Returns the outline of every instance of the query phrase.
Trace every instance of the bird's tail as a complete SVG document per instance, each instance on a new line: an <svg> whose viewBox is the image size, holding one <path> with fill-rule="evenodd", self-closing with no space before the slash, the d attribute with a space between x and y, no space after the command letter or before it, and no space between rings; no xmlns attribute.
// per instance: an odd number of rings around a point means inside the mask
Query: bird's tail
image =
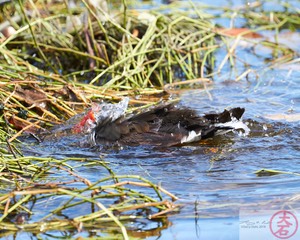
<svg viewBox="0 0 300 240"><path fill-rule="evenodd" d="M207 127L198 131L190 131L188 135L182 138L181 143L188 143L198 141L204 139L210 138L216 135L221 135L231 131L236 130L243 132L244 135L248 135L250 131L249 127L245 123L240 120L245 110L244 108L238 108L234 108L230 110L225 110L221 113L217 114L216 113L204 115L204 118L208 120L211 124Z"/></svg>

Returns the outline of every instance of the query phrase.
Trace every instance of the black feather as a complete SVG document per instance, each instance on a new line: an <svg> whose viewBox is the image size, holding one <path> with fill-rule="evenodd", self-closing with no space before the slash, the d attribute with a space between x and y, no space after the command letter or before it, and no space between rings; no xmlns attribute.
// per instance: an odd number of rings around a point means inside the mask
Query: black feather
<svg viewBox="0 0 300 240"><path fill-rule="evenodd" d="M187 108L178 108L171 104L161 105L147 109L142 112L128 116L128 115L123 116L113 122L108 119L97 124L97 125L93 131L95 144L117 143L123 145L137 145L146 144L166 146L180 144L183 138L187 137L191 132L200 133L200 139L212 138L219 129L230 129L230 127L226 127L218 126L218 124L230 122L234 119L240 120L245 110L242 108L234 108L230 110L225 110L221 113L206 114L202 116L197 115L195 111Z"/></svg>

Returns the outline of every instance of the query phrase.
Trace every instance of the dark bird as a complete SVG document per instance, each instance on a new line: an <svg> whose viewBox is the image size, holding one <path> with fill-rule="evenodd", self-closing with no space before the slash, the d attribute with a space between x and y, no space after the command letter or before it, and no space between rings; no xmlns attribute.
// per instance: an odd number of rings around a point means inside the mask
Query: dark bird
<svg viewBox="0 0 300 240"><path fill-rule="evenodd" d="M121 102L114 104L103 103L94 106L73 129L75 132L80 133L84 132L88 134L89 138L89 142L93 145L104 144L113 144L134 146L141 145L168 146L177 145L194 142L213 137L216 135L236 129L241 129L247 134L249 131L248 127L240 120L245 110L239 107L229 110L225 110L221 113L206 114L200 117L193 109L175 107L175 104L162 104L148 108L138 113L126 114L129 98L124 98Z"/></svg>

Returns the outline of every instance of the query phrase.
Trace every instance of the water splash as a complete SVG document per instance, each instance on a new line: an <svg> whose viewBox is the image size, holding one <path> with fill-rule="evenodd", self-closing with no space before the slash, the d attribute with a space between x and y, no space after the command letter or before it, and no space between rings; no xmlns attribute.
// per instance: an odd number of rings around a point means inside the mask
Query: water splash
<svg viewBox="0 0 300 240"><path fill-rule="evenodd" d="M109 120L114 121L124 115L128 107L129 99L128 97L124 97L120 102L116 104L108 103L102 103L98 105L99 109L96 111L94 113L96 120L97 123L101 123L100 122Z"/></svg>

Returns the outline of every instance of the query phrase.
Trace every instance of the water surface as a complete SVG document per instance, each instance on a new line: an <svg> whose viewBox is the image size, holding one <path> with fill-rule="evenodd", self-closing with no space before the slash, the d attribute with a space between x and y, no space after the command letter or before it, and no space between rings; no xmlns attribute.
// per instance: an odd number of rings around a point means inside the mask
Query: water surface
<svg viewBox="0 0 300 240"><path fill-rule="evenodd" d="M229 66L225 66L219 75L214 77L212 84L207 85L205 89L201 88L193 89L181 92L179 105L194 109L200 114L210 112L220 112L225 108L242 107L246 109L244 120L251 130L249 135L230 134L212 139L202 143L179 147L161 148L138 147L128 148L118 151L101 152L67 146L63 143L43 143L35 147L34 152L38 155L60 157L71 156L95 159L101 156L117 174L129 174L140 175L156 183L160 184L169 191L178 196L183 206L179 212L167 218L166 222L146 221L142 223L132 223L131 228L146 233L144 238L151 239L239 239L239 216L240 210L245 208L256 209L279 209L287 207L299 210L299 203L292 199L300 193L299 177L291 174L268 175L258 175L254 173L262 168L300 173L300 149L299 142L300 134L299 117L288 121L283 117L300 114L300 69L297 63L269 68L266 60L272 55L267 49L262 47L257 52L253 53L253 46L240 44L238 48L236 54L247 63L247 67L241 64L236 72ZM95 182L101 173L99 168L83 168L79 174ZM282 32L281 41L291 45L295 50L299 52L299 45L295 44L295 40L300 41L299 33L295 32L291 39ZM236 77L249 68L253 70L248 77L235 82ZM216 57L218 66L224 57L225 49L221 49ZM239 4L234 1L215 1L216 5L224 4L228 6ZM266 31L264 37L272 38L274 33ZM88 231L72 236L89 236ZM276 8L271 3L265 7ZM53 178L65 177L54 174Z"/></svg>

